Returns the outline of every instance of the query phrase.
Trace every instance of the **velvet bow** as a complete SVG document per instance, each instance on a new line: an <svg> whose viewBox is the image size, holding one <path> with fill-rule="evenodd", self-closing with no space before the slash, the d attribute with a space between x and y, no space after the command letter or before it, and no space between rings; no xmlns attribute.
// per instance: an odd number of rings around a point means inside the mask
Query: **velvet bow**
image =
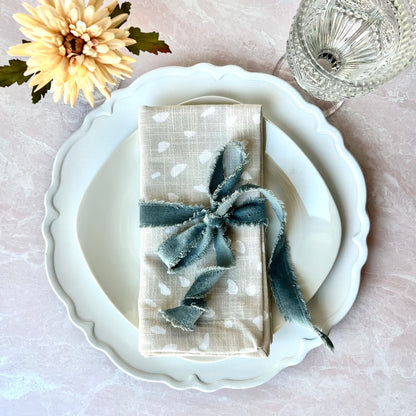
<svg viewBox="0 0 416 416"><path fill-rule="evenodd" d="M292 321L314 330L321 338L325 345L332 350L333 345L328 336L312 324L291 263L288 244L285 233L286 215L282 202L277 199L271 191L252 184L238 185L247 160L247 155L241 142L229 142L219 153L211 169L208 190L210 201L210 207L160 201L140 201L140 227L161 227L190 224L185 230L171 236L160 245L157 253L168 269L168 273L174 273L189 266L204 257L212 245L215 252L216 265L204 268L198 274L179 306L160 312L164 318L174 326L186 331L192 331L196 322L207 309L207 305L204 299L218 280L234 263L234 257L226 231L229 226L250 226L267 225L265 202L269 202L280 223L280 229L276 238L268 264L268 271L271 290L278 306L286 321Z"/></svg>

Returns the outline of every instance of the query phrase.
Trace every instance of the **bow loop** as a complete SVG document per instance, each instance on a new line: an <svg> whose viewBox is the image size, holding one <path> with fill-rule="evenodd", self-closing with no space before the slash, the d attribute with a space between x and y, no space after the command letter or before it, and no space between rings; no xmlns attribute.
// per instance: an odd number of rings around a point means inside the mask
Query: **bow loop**
<svg viewBox="0 0 416 416"><path fill-rule="evenodd" d="M182 269L189 266L204 256L213 238L213 233L211 228L206 226L204 223L198 223L178 234L170 236L159 248L157 252L158 255L168 268L169 273Z"/></svg>
<svg viewBox="0 0 416 416"><path fill-rule="evenodd" d="M223 198L231 192L232 192L240 180L242 174L248 158L243 145L239 142L228 142L219 153L212 168L208 188L210 196L211 202L214 206Z"/></svg>
<svg viewBox="0 0 416 416"><path fill-rule="evenodd" d="M255 225L267 225L268 223L266 213L266 200L263 198L254 198L231 210L225 221L227 225L235 226L248 225L250 226Z"/></svg>
<svg viewBox="0 0 416 416"><path fill-rule="evenodd" d="M193 205L188 206L182 203L176 203L161 201L147 201L139 203L140 225L142 227L162 227L179 225L184 224L192 220L197 219L203 216L205 212L205 208L203 206ZM155 215L156 211L158 215Z"/></svg>

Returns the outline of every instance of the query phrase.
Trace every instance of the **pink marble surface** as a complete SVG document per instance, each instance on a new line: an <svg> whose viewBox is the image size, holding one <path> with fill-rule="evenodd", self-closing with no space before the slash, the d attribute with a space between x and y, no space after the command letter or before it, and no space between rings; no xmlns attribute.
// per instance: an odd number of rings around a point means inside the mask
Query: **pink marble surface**
<svg viewBox="0 0 416 416"><path fill-rule="evenodd" d="M5 416L42 415L212 415L328 415L414 415L416 404L416 253L416 188L415 184L416 166L415 136L416 116L416 66L415 62L408 70L370 95L349 101L330 120L343 134L346 145L362 167L368 187L368 210L372 226L369 238L369 259L363 270L361 288L356 302L347 317L331 331L331 336L336 346L335 354L331 354L320 348L313 350L299 366L286 369L264 385L247 390L222 390L209 394L191 390L178 392L162 384L138 381L117 369L103 353L92 348L79 330L70 323L65 308L49 287L44 268L44 243L41 233L41 225L44 215L43 197L49 186L53 162L58 149L81 124L89 109L81 104L72 109L61 103L56 105L49 96L35 106L31 104L28 86L15 86L0 90L0 181L0 414ZM158 30L174 52L170 55L157 56L142 54L135 65L134 78L153 68L169 65L190 65L200 62L238 65L248 70L271 73L277 60L284 51L290 23L298 3L281 0L231 0L224 2L209 0L142 0L133 5L130 23L147 31ZM6 49L23 38L11 15L22 8L17 0L0 0L0 65L7 63Z"/></svg>

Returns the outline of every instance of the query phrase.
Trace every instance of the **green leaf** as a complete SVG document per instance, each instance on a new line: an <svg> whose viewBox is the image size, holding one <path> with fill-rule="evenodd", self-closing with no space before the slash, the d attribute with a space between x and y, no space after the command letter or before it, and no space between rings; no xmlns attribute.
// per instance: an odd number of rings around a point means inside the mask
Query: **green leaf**
<svg viewBox="0 0 416 416"><path fill-rule="evenodd" d="M121 5L117 5L113 11L110 16L112 19L121 14L126 13L129 15L130 13L131 3L129 2L123 2ZM116 27L118 28L126 22L122 22Z"/></svg>
<svg viewBox="0 0 416 416"><path fill-rule="evenodd" d="M113 18L121 14L125 13L130 14L131 3L129 2L125 2L120 5L117 5L111 14L110 17Z"/></svg>
<svg viewBox="0 0 416 416"><path fill-rule="evenodd" d="M27 69L26 62L17 59L9 60L9 65L5 65L0 67L0 87L7 87L15 83L19 85L26 82L30 79L32 75L25 76L24 73Z"/></svg>
<svg viewBox="0 0 416 416"><path fill-rule="evenodd" d="M44 97L51 87L52 83L52 81L50 81L50 82L40 89L41 90L35 91L37 87L38 86L34 86L32 89L32 100L33 104L35 104L41 100Z"/></svg>
<svg viewBox="0 0 416 416"><path fill-rule="evenodd" d="M134 27L129 28L130 38L135 39L137 43L129 46L127 46L128 50L134 54L139 55L140 51L149 52L157 55L159 53L172 53L169 47L163 40L159 40L159 33L155 32L145 33L141 32L140 28Z"/></svg>

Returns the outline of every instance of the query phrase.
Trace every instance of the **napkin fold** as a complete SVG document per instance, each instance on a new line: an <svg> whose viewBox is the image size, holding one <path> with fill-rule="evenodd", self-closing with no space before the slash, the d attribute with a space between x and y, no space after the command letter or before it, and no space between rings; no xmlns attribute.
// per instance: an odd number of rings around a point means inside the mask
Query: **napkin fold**
<svg viewBox="0 0 416 416"><path fill-rule="evenodd" d="M196 275L202 268L216 265L214 252L212 248L195 264L170 275L157 253L159 246L171 235L187 227L183 226L147 228L141 228L139 310L139 350L143 356L175 355L180 356L264 357L268 355L272 337L269 310L269 297L264 247L263 226L228 227L227 232L235 258L235 264L219 280L205 299L209 310L203 314L192 332L186 332L172 325L163 318L160 311L178 306L191 286ZM140 173L140 192L142 201L161 201L180 202L187 205L201 205L209 207L210 203L207 188L212 162L228 142L243 142L249 157L241 181L261 185L263 145L261 105L194 105L151 107L141 107L139 111Z"/></svg>

